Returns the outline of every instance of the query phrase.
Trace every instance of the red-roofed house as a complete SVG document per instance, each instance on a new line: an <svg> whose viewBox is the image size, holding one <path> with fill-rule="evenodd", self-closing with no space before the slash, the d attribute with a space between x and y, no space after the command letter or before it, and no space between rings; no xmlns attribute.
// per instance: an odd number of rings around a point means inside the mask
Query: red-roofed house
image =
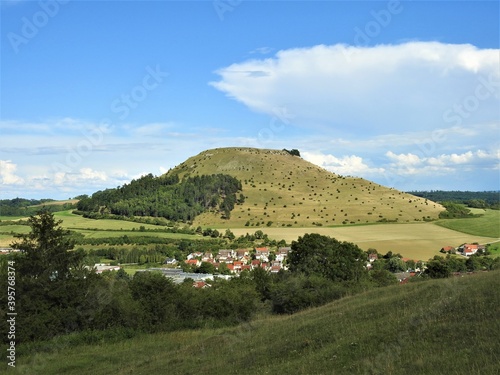
<svg viewBox="0 0 500 375"><path fill-rule="evenodd" d="M185 261L186 264L198 267L201 265L201 261L198 259L189 259Z"/></svg>
<svg viewBox="0 0 500 375"><path fill-rule="evenodd" d="M478 245L476 244L464 244L462 250L463 255L466 256L470 256L474 254L478 251Z"/></svg>
<svg viewBox="0 0 500 375"><path fill-rule="evenodd" d="M196 281L193 283L193 287L198 288L207 288L212 286L204 281Z"/></svg>

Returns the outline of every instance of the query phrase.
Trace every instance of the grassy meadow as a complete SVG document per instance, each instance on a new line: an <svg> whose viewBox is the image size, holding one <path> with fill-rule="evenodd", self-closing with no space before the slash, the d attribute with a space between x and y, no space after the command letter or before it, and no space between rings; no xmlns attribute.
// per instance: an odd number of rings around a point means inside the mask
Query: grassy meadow
<svg viewBox="0 0 500 375"><path fill-rule="evenodd" d="M61 226L66 229L70 229L82 234L87 238L105 238L120 237L125 235L129 236L146 236L177 239L203 239L204 237L187 234L179 233L151 232L146 230L157 230L163 228L159 226L120 220L103 219L99 220L89 219L82 216L73 214L71 210L53 213L56 220L62 220ZM28 226L13 224L0 226L0 247L5 247L10 245L16 239L12 233L28 233L30 229ZM141 231L142 226L146 231Z"/></svg>
<svg viewBox="0 0 500 375"><path fill-rule="evenodd" d="M468 276L391 286L344 298L324 306L303 311L294 315L265 317L230 328L218 329L206 329L136 336L125 340L106 340L103 335L87 333L60 338L30 347L20 347L15 370L10 373L25 374L153 374L157 373L180 374L277 374L316 374L371 374L390 375L414 373L431 375L454 374L491 375L499 373L500 331L499 309L500 303L500 276L497 270Z"/></svg>
<svg viewBox="0 0 500 375"><path fill-rule="evenodd" d="M475 209L472 213L482 215L482 216L476 218L456 219L445 219L437 221L436 224L443 227L461 232L495 238L500 238L500 211L488 209L486 210Z"/></svg>

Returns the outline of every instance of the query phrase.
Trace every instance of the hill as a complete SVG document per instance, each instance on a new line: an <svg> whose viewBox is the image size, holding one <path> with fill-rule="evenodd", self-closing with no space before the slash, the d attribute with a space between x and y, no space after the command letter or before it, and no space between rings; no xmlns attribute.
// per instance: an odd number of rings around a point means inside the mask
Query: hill
<svg viewBox="0 0 500 375"><path fill-rule="evenodd" d="M187 177L216 174L226 174L234 177L241 181L245 202L235 207L231 214L231 226L301 226L308 227L316 225L325 226L382 222L411 222L437 219L440 212L444 210L442 206L426 199L383 186L361 178L341 176L330 172L286 151L266 149L244 148L219 148L205 151L192 157L168 172L167 176L177 175L181 179ZM194 224L203 226L216 225L223 226L228 224L218 213L208 212L196 217Z"/></svg>
<svg viewBox="0 0 500 375"><path fill-rule="evenodd" d="M32 374L146 374L157 373L180 374L367 374L498 374L500 367L497 356L500 351L500 322L498 318L500 302L500 278L497 271L468 276L391 286L374 290L289 316L267 317L231 328L184 331L162 334L142 335L124 341L108 342L97 336L86 335L88 341L95 340L93 345L78 344L78 338L64 337L45 344L37 350L25 350L28 354L19 356L15 373Z"/></svg>

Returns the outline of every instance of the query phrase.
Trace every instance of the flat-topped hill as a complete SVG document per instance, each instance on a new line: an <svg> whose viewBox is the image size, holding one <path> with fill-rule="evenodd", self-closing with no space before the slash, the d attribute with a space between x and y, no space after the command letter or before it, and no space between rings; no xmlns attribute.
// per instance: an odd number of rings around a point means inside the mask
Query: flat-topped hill
<svg viewBox="0 0 500 375"><path fill-rule="evenodd" d="M199 215L195 220L194 225L227 225L229 221L232 226L299 226L357 224L385 221L410 222L436 219L444 208L438 204L361 178L341 176L330 172L284 150L245 148L219 148L205 151L188 159L167 173L178 174L180 178L200 175L227 174L241 180L245 200L243 204L236 205L229 220L221 218L220 214L206 213Z"/></svg>

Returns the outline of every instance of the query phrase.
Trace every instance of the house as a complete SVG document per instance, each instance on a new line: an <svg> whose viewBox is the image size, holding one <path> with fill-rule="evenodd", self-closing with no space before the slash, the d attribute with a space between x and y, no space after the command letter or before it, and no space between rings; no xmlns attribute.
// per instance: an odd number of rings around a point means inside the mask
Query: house
<svg viewBox="0 0 500 375"><path fill-rule="evenodd" d="M192 266L199 267L201 265L201 261L198 259L189 259L185 261L185 263Z"/></svg>
<svg viewBox="0 0 500 375"><path fill-rule="evenodd" d="M101 274L102 272L109 271L117 271L121 269L121 267L119 266L112 266L104 264L95 264L95 269L97 274Z"/></svg>
<svg viewBox="0 0 500 375"><path fill-rule="evenodd" d="M263 247L261 248L256 248L255 251L255 258L266 262L268 261L270 253L269 249L267 247Z"/></svg>
<svg viewBox="0 0 500 375"><path fill-rule="evenodd" d="M236 258L239 260L244 257L248 257L249 253L248 250L244 249L239 249L237 250L236 251Z"/></svg>
<svg viewBox="0 0 500 375"><path fill-rule="evenodd" d="M250 265L251 269L254 269L260 266L261 263L260 260L252 260L251 264Z"/></svg>
<svg viewBox="0 0 500 375"><path fill-rule="evenodd" d="M203 262L211 262L209 261L213 260L213 254L209 252L207 252L203 254L202 259Z"/></svg>
<svg viewBox="0 0 500 375"><path fill-rule="evenodd" d="M240 272L242 270L243 264L241 261L235 261L231 264L233 265L233 270L236 272Z"/></svg>
<svg viewBox="0 0 500 375"><path fill-rule="evenodd" d="M453 253L455 252L455 248L452 246L443 246L445 247L441 248L440 252L447 253Z"/></svg>
<svg viewBox="0 0 500 375"><path fill-rule="evenodd" d="M291 250L291 248L289 247L280 247L277 252L276 255L276 260L282 262L287 258Z"/></svg>
<svg viewBox="0 0 500 375"><path fill-rule="evenodd" d="M166 258L164 262L164 264L171 265L175 265L177 262L178 261L174 258Z"/></svg>
<svg viewBox="0 0 500 375"><path fill-rule="evenodd" d="M467 257L477 253L478 249L478 245L476 244L464 244L462 250L462 254Z"/></svg>
<svg viewBox="0 0 500 375"><path fill-rule="evenodd" d="M190 260L196 258L201 258L203 255L203 253L199 252L194 252L196 253L191 253L187 256L187 260Z"/></svg>
<svg viewBox="0 0 500 375"><path fill-rule="evenodd" d="M273 273L277 273L281 270L281 266L279 265L275 265L271 266L270 272Z"/></svg>
<svg viewBox="0 0 500 375"><path fill-rule="evenodd" d="M211 287L211 285L202 280L198 281L195 281L193 284L193 286L194 288L203 289L210 287Z"/></svg>
<svg viewBox="0 0 500 375"><path fill-rule="evenodd" d="M376 253L371 253L369 254L368 255L368 261L371 263L375 262L374 261L378 259L378 254Z"/></svg>
<svg viewBox="0 0 500 375"><path fill-rule="evenodd" d="M235 254L234 255L234 250L222 249L221 251L220 249L216 258L220 261L222 260L224 261L228 258L233 258Z"/></svg>

